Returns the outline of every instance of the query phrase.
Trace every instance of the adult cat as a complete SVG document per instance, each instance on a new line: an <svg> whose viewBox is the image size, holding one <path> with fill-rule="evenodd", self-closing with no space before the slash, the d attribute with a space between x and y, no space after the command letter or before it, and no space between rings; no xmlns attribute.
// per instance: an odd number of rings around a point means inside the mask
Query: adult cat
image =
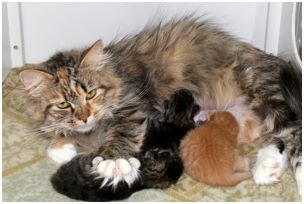
<svg viewBox="0 0 304 204"><path fill-rule="evenodd" d="M86 51L76 67L69 67L65 69L57 69L47 73L35 70L24 71L19 75L30 95L30 99L36 102L35 107L36 112L35 116L41 127L46 126L56 138L60 134L67 136L73 133L84 142L90 140L88 135L101 134L101 138L92 149L99 149L98 153L105 161L100 162L99 176L105 178L114 178L113 169L119 169L123 172L119 165L120 157L131 169L132 165L129 160L134 154L139 152L144 140L145 131L147 126L146 117L154 110L161 110L161 104L178 89L186 89L191 91L201 109L213 109L224 110L240 101L254 111L255 115L260 118L262 126L262 135L265 139L265 148L269 150L267 155L259 154L253 174L256 182L261 184L274 182L281 175L269 176L268 172L272 173L274 164L282 162L282 153L287 153L300 190L301 182L301 71L293 67L289 63L255 48L251 45L240 41L214 27L206 22L201 22L190 17L186 17L178 20L173 20L164 25L160 24L152 28L148 28L133 37L128 37L103 48L101 41L97 41L90 49ZM120 178L132 184L138 176L135 170ZM41 98L41 93L47 92L53 96L49 98ZM98 124L99 120L103 122L110 129Z"/></svg>

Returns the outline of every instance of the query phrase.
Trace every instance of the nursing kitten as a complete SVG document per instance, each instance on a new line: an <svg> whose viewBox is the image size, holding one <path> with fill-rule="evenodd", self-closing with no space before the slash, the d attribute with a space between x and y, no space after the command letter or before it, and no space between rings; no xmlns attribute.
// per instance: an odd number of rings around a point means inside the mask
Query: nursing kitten
<svg viewBox="0 0 304 204"><path fill-rule="evenodd" d="M128 182L131 186L139 177L138 170L131 161L140 161L133 156L140 152L145 140L148 124L148 117L155 111L162 111L162 104L177 90L186 89L191 92L201 109L212 109L221 110L236 103L238 98L244 98L243 104L251 110L260 121L261 136L265 139L264 145L281 151L270 151L272 156L259 157L256 166L266 166L262 168L254 168L254 175L263 175L256 179L256 183L272 183L274 178L279 180L279 175L272 177L264 173L264 168L271 172L274 163L284 163L281 159L281 153L287 153L299 186L301 182L301 131L301 71L293 67L289 63L255 48L250 44L242 42L204 21L200 21L191 17L186 17L148 28L135 35L124 38L117 42L113 42L104 47L101 41L97 41L90 48L78 53L76 57L71 59L72 64L55 67L51 69L42 67L37 69L25 70L20 73L20 78L26 91L23 96L27 106L26 112L35 123L35 127L44 135L51 138L63 139L71 138L75 141L73 145L77 152L78 146L85 147L86 152L98 154L103 160L98 165L98 176L110 180L114 175L111 170L116 169L122 176L116 178L122 182ZM58 152L69 152L68 160L74 157L69 148L63 148ZM83 167L79 167L80 174L87 174L91 172ZM127 164L128 172L121 168L121 163ZM69 185L67 181L62 187ZM52 146L49 152L54 152Z"/></svg>
<svg viewBox="0 0 304 204"><path fill-rule="evenodd" d="M214 186L232 186L237 184L242 181L251 177L248 159L240 156L236 153L237 139L239 132L239 126L237 121L231 113L227 112L215 112L213 113L209 113L209 117L207 121L203 123L203 125L189 132L182 141L180 147L180 153L183 161L185 172L198 181Z"/></svg>
<svg viewBox="0 0 304 204"><path fill-rule="evenodd" d="M126 182L120 182L115 185L109 185L116 180L107 182L102 178L96 179L95 173L84 173L97 170L98 163L103 160L98 161L98 154L89 154L75 157L73 160L61 166L51 179L53 186L57 191L66 195L72 198L90 201L103 201L124 199L128 197L136 191L148 188L166 188L173 184L175 184L183 172L183 165L179 155L179 145L180 141L190 129L194 128L194 115L198 112L199 108L195 103L191 93L186 90L179 90L172 95L170 100L164 102L164 113L155 111L149 116L147 131L145 136L145 140L140 152L134 156L140 160L141 165L139 169L140 175L138 179L131 185ZM85 168L80 171L79 168Z"/></svg>
<svg viewBox="0 0 304 204"><path fill-rule="evenodd" d="M222 110L200 110L200 112L194 117L194 121L197 123L202 123L209 118L208 117L208 116L210 112L223 111L225 111L231 113L235 118L238 123L239 127L239 132L237 140L238 144L249 144L261 136L262 131L261 126L261 121L248 106L244 105L243 98L238 98L235 103L231 106L227 107Z"/></svg>

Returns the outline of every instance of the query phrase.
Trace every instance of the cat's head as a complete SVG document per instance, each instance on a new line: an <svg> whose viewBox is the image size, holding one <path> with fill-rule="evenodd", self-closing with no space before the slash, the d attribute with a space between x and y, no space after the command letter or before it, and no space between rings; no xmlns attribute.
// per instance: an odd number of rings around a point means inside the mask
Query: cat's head
<svg viewBox="0 0 304 204"><path fill-rule="evenodd" d="M208 121L218 125L218 126L223 128L231 132L233 135L238 134L239 130L239 125L236 119L230 112L222 111L217 111L215 112L209 112L208 115Z"/></svg>
<svg viewBox="0 0 304 204"><path fill-rule="evenodd" d="M69 130L81 132L87 132L93 129L99 120L111 114L112 107L118 103L121 89L121 82L110 67L110 63L107 59L107 55L103 53L103 49L101 41L97 41L92 47L85 51L78 64L77 67L65 66L62 64L56 67L56 65L51 69L31 69L22 71L19 75L21 81L26 91L28 96L34 104L38 113L33 113L36 117L47 130L51 130L60 131Z"/></svg>

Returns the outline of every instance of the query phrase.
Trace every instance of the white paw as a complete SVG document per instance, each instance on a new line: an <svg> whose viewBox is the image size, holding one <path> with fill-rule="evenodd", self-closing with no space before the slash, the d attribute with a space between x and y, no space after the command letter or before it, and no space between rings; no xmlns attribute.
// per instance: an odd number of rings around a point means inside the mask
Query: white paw
<svg viewBox="0 0 304 204"><path fill-rule="evenodd" d="M301 166L296 168L295 176L298 188L298 192L301 197L302 193L302 168Z"/></svg>
<svg viewBox="0 0 304 204"><path fill-rule="evenodd" d="M72 144L66 144L61 148L48 148L47 153L50 158L56 162L60 164L61 164L65 163L69 161L78 154L77 153L75 146Z"/></svg>
<svg viewBox="0 0 304 204"><path fill-rule="evenodd" d="M92 160L93 169L93 173L96 173L100 175L96 178L104 178L103 182L101 186L102 187L107 184L108 186L112 184L115 189L115 187L120 181L125 181L129 186L139 177L139 173L138 170L140 166L140 163L138 159L134 158L133 157L127 160L125 159L120 158L114 161L115 160L105 160L104 161L102 157L97 157Z"/></svg>
<svg viewBox="0 0 304 204"><path fill-rule="evenodd" d="M199 123L200 121L203 122L207 120L208 118L208 112L212 111L210 110L200 110L194 117L193 119L195 123Z"/></svg>
<svg viewBox="0 0 304 204"><path fill-rule="evenodd" d="M276 182L278 182L281 176L287 168L289 164L288 161L286 151L283 151L281 155L278 149L275 145L270 145L268 146L263 148L259 150L256 163L252 171L253 176L255 183L260 184L270 184Z"/></svg>

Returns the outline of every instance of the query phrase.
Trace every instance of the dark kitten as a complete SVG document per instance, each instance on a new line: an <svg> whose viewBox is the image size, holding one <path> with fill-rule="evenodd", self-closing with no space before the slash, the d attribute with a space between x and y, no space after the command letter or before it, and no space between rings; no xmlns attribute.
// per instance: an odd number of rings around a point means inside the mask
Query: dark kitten
<svg viewBox="0 0 304 204"><path fill-rule="evenodd" d="M179 156L179 145L181 140L186 134L190 130L195 126L193 119L195 114L199 111L199 106L195 104L192 94L186 90L177 91L171 98L170 101L165 101L164 106L165 111L162 115L155 111L148 123L148 130L146 134L144 143L141 150L143 157L141 160L145 168L141 169L144 174L148 176L144 183L150 187L154 187L165 188L176 182L182 173L183 169L182 161Z"/></svg>
<svg viewBox="0 0 304 204"><path fill-rule="evenodd" d="M119 200L127 198L133 193L139 190L147 188L165 188L177 182L183 171L183 167L178 148L180 141L187 132L194 127L193 117L200 108L194 102L192 95L189 91L184 90L176 91L169 101L165 101L164 107L165 111L162 113L155 111L150 117L144 143L139 154L133 155L141 161L140 176L133 184L129 185L125 182L119 182L115 187L105 184L102 188L103 178L96 179L96 175L92 174L91 170L96 164L92 164L93 160L98 154L81 155L74 158L69 162L60 167L56 173L52 176L51 181L55 189L59 192L75 199L90 201L102 201Z"/></svg>

